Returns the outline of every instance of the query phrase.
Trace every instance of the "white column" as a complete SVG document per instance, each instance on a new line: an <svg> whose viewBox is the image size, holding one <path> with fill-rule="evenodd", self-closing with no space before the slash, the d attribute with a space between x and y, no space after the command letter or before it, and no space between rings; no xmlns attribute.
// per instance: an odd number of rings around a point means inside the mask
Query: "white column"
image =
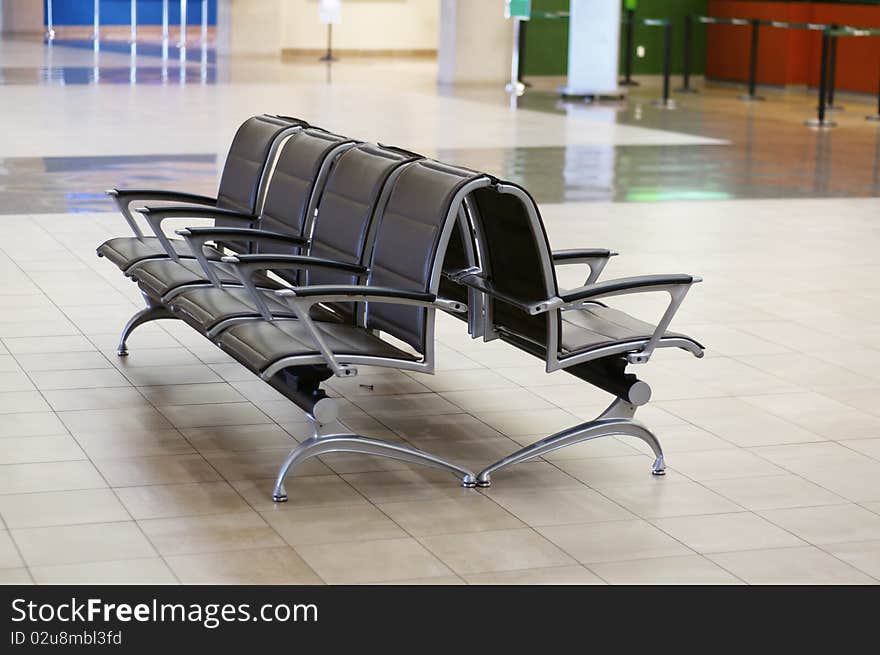
<svg viewBox="0 0 880 655"><path fill-rule="evenodd" d="M134 43L137 39L137 0L130 0L130 42Z"/></svg>
<svg viewBox="0 0 880 655"><path fill-rule="evenodd" d="M96 43L97 48L97 42L100 37L100 0L94 0L93 38Z"/></svg>
<svg viewBox="0 0 880 655"><path fill-rule="evenodd" d="M438 58L438 82L442 84L482 83L502 85L509 80L513 39L512 23L504 18L504 3L481 0L441 0L440 17L440 32Z"/></svg>
<svg viewBox="0 0 880 655"><path fill-rule="evenodd" d="M621 9L621 2L602 0L570 0L568 71L568 82L565 92L571 95L619 95L618 80Z"/></svg>
<svg viewBox="0 0 880 655"><path fill-rule="evenodd" d="M180 40L179 45L182 49L186 47L187 11L187 0L180 0Z"/></svg>

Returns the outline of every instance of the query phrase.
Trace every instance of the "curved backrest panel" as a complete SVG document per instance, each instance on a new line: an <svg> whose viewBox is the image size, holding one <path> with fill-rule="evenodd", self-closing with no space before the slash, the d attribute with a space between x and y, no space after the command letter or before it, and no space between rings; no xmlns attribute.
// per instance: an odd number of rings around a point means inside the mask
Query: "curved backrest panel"
<svg viewBox="0 0 880 655"><path fill-rule="evenodd" d="M525 190L518 186L502 182L498 185L475 190L471 195L479 216L479 227L487 260L484 264L488 274L488 279L495 291L522 304L532 304L557 295L557 285L548 240L535 203ZM492 304L493 325L496 329L529 339L541 345L547 344L547 317L543 315L533 316L505 302L494 300Z"/></svg>
<svg viewBox="0 0 880 655"><path fill-rule="evenodd" d="M297 236L305 235L310 226L311 217L309 213L315 193L319 193L324 182L322 178L327 169L328 158L343 144L352 142L346 138L315 129L306 129L292 134L283 145L272 172L262 209L260 221L261 229ZM298 246L291 246L286 249L273 244L268 251L277 254L295 254L299 252Z"/></svg>
<svg viewBox="0 0 880 655"><path fill-rule="evenodd" d="M423 160L407 166L400 174L394 184L379 221L370 270L369 285L427 292L437 290L432 288L434 268L447 220L455 220L455 213L450 211L459 191L470 182L484 176L475 172L445 165L429 160ZM375 303L370 303L367 312L367 327L381 330L409 344L421 352L425 352L426 322L426 310L416 307Z"/></svg>
<svg viewBox="0 0 880 655"><path fill-rule="evenodd" d="M418 156L367 144L363 144L347 151L337 160L323 189L314 226L309 254L313 256L366 265L367 239L371 224L376 214L384 186L394 171L401 166L415 160ZM325 270L315 270L307 273L307 283L311 285L328 284L358 284L358 276Z"/></svg>
<svg viewBox="0 0 880 655"><path fill-rule="evenodd" d="M273 142L284 131L297 125L307 125L302 121L265 115L251 117L239 127L230 147L226 160L218 189L217 202L218 207L254 214L259 210L258 206L262 180L269 160Z"/></svg>

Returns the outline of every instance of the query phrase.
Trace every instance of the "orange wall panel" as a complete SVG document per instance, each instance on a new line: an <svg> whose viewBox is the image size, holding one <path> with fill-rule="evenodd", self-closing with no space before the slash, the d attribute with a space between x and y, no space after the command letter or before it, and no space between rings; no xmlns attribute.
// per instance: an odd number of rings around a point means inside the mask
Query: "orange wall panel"
<svg viewBox="0 0 880 655"><path fill-rule="evenodd" d="M822 33L799 29L784 29L762 26L760 30L757 78L759 84L780 85L818 84ZM709 16L833 24L866 27L880 27L880 6L835 4L816 2L761 2L742 0L710 0ZM709 79L730 80L744 82L748 81L750 50L750 26L708 25L706 74ZM880 75L880 36L866 37L840 37L838 43L836 86L840 89L868 92L876 92Z"/></svg>

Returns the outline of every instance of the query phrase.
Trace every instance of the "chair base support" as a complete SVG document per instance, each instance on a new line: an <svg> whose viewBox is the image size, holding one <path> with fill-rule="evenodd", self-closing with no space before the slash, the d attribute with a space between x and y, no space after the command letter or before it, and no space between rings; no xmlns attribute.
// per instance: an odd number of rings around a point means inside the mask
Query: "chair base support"
<svg viewBox="0 0 880 655"><path fill-rule="evenodd" d="M284 483L287 476L301 463L311 458L332 453L353 453L384 457L446 470L460 478L462 487L471 488L476 486L476 477L472 472L442 458L406 445L366 437L349 432L340 422L336 421L329 425L315 424L315 434L292 450L282 465L277 476L272 496L274 503L286 502L288 498Z"/></svg>
<svg viewBox="0 0 880 655"><path fill-rule="evenodd" d="M665 475L665 461L661 446L655 435L646 427L633 419L636 407L623 399L617 398L606 410L595 419L564 430L543 439L521 449L485 468L477 476L476 485L483 488L491 486L491 474L504 468L539 457L561 448L597 438L616 435L631 436L641 439L650 446L655 456L651 471L653 475L660 476Z"/></svg>
<svg viewBox="0 0 880 655"><path fill-rule="evenodd" d="M128 351L126 343L128 338L135 329L141 325L155 320L164 319L177 318L170 309L162 305L157 305L148 295L143 294L147 306L133 315L126 324L122 332L117 348L117 356L124 357L128 355Z"/></svg>

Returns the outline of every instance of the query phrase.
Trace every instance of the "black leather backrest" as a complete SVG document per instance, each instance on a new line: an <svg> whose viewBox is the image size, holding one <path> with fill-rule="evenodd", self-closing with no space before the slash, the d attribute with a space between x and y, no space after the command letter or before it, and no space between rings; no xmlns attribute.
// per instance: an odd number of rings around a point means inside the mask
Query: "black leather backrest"
<svg viewBox="0 0 880 655"><path fill-rule="evenodd" d="M226 159L218 190L217 203L218 207L254 214L258 209L259 197L262 177L268 162L273 142L282 131L303 122L272 116L263 115L250 118L240 126L233 140ZM217 221L218 226L223 225L222 221Z"/></svg>
<svg viewBox="0 0 880 655"><path fill-rule="evenodd" d="M368 144L363 144L347 151L339 157L330 174L321 196L311 242L310 255L350 263L367 264L367 239L383 189L390 175L399 167L416 159L417 155L383 148ZM307 283L311 285L330 284L357 284L360 276L325 270L321 271L316 270L307 272ZM346 314L352 316L352 307L345 307Z"/></svg>
<svg viewBox="0 0 880 655"><path fill-rule="evenodd" d="M493 186L475 190L471 195L479 213L484 252L486 253L490 284L500 293L524 304L532 304L546 299L557 292L555 273L549 256L550 250L546 234L534 200L522 189L516 186L524 195L523 199L511 193L501 193ZM522 310L506 303L497 300L492 303L493 324L498 329L530 340L542 345L547 343L547 315L531 316ZM534 210L537 222L530 221L529 206Z"/></svg>
<svg viewBox="0 0 880 655"><path fill-rule="evenodd" d="M431 291L431 277L444 226L455 196L465 184L483 175L471 171L449 167L427 159L410 165L402 171L395 182L379 223L372 260L369 284L426 292ZM424 353L426 332L426 310L416 307L386 304L370 303L367 314L367 327L382 330Z"/></svg>
<svg viewBox="0 0 880 655"><path fill-rule="evenodd" d="M260 228L294 236L303 236L309 228L311 218L308 213L314 193L319 193L324 180L320 179L321 171L328 159L339 146L351 141L343 137L314 129L307 129L292 134L283 145L273 168L260 218ZM299 254L299 248L295 246L285 247L273 244L265 247L265 251L276 254ZM282 276L294 283L298 280L292 271Z"/></svg>

